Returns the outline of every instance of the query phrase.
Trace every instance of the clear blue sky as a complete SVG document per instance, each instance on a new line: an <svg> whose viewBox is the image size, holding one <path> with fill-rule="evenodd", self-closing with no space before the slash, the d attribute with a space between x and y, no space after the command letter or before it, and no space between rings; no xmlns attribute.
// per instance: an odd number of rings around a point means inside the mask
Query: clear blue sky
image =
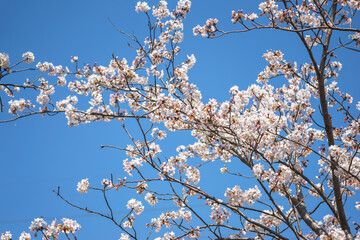
<svg viewBox="0 0 360 240"><path fill-rule="evenodd" d="M22 231L27 231L32 219L43 215L49 223L52 218L60 219L65 216L75 219L83 226L78 235L80 239L119 239L120 231L103 219L79 211L67 205L49 191L61 185L63 194L75 202L101 209L99 197L89 193L86 197L76 192L76 185L79 180L88 177L91 184L99 185L100 181L112 173L118 176L122 174L122 160L127 157L119 151L99 149L101 144L125 146L128 142L120 123L95 123L72 128L68 127L64 116L44 118L38 116L0 125L0 233L10 230L16 240ZM9 53L12 64L20 59L23 52L32 51L36 56L35 62L49 61L57 65L70 65L70 56L79 56L79 63L97 63L107 65L113 51L117 56L131 59L134 55L134 50L127 47L128 39L118 33L108 21L108 17L122 30L129 33L133 32L142 40L146 33L146 16L135 12L136 1L124 0L81 0L77 1L69 0L1 0L2 10L0 16L0 52ZM194 53L198 61L190 73L190 81L198 85L202 91L204 99L215 98L221 101L227 99L229 88L236 84L243 90L255 81L258 73L264 68L266 63L262 58L262 54L271 49L283 51L287 60L302 63L308 61L298 40L292 34L268 31L261 31L229 36L211 40L192 36L192 28L198 24L202 24L210 17L217 17L226 29L234 28L230 21L232 10L245 9L249 11L256 9L259 1L231 0L223 1L213 0L201 1L192 2L192 9L185 22L185 40L182 46L183 56ZM339 53L339 61L343 63L343 69L340 73L341 86L358 101L360 56L347 51ZM114 194L114 205L123 206L131 196ZM167 145L169 154L174 153L178 141L168 141ZM148 213L158 216L161 210L159 206ZM13 75L14 81L21 81L27 76L21 75ZM0 113L0 119L8 118L7 113ZM184 144L190 143L188 137L183 137ZM170 8L175 6L176 1L169 1ZM150 6L158 1L149 1ZM133 123L128 121L127 126L131 127ZM151 208L145 204L147 209Z"/></svg>

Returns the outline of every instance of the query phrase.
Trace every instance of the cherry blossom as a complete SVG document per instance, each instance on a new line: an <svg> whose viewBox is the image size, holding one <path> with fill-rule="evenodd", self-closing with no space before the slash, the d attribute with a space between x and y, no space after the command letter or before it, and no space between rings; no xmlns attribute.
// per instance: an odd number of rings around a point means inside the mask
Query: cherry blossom
<svg viewBox="0 0 360 240"><path fill-rule="evenodd" d="M154 206L158 201L158 200L154 194L148 193L145 195L145 200L152 206Z"/></svg>
<svg viewBox="0 0 360 240"><path fill-rule="evenodd" d="M137 199L132 199L128 201L127 206L128 209L132 209L135 213L136 215L140 215L144 210L144 207L143 207L141 202L136 200Z"/></svg>
<svg viewBox="0 0 360 240"><path fill-rule="evenodd" d="M136 6L135 8L136 12L142 11L143 12L148 12L146 11L150 10L150 8L147 3L148 2L141 2L139 1Z"/></svg>
<svg viewBox="0 0 360 240"><path fill-rule="evenodd" d="M37 231L45 229L45 228L47 225L47 223L42 219L44 218L35 218L34 221L31 222L31 226L29 228L31 232Z"/></svg>
<svg viewBox="0 0 360 240"><path fill-rule="evenodd" d="M31 235L29 233L23 232L22 232L19 238L19 240L30 240L31 239Z"/></svg>
<svg viewBox="0 0 360 240"><path fill-rule="evenodd" d="M10 64L9 55L5 53L0 53L0 67L3 68L8 68Z"/></svg>
<svg viewBox="0 0 360 240"><path fill-rule="evenodd" d="M35 58L34 54L31 52L27 52L23 54L22 57L23 57L25 62L29 64L34 62Z"/></svg>
<svg viewBox="0 0 360 240"><path fill-rule="evenodd" d="M5 232L7 233L2 233L0 239L3 240L12 240L12 233L11 235L10 231Z"/></svg>
<svg viewBox="0 0 360 240"><path fill-rule="evenodd" d="M121 236L119 240L129 240L129 238L130 240L129 235L122 233L121 232Z"/></svg>
<svg viewBox="0 0 360 240"><path fill-rule="evenodd" d="M81 228L81 226L75 221L71 219L65 218L62 219L63 223L62 231L66 233L73 233L73 234Z"/></svg>
<svg viewBox="0 0 360 240"><path fill-rule="evenodd" d="M77 191L81 193L81 194L86 193L87 193L87 191L89 187L89 183L87 177L86 179L82 179L77 185Z"/></svg>

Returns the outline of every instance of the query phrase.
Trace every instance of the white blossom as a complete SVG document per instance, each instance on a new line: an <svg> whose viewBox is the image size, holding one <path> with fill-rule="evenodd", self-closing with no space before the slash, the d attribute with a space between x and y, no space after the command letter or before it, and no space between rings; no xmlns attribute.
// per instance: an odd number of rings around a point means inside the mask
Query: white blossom
<svg viewBox="0 0 360 240"><path fill-rule="evenodd" d="M6 232L1 234L0 240L12 240L12 233L11 235L10 231L8 231Z"/></svg>
<svg viewBox="0 0 360 240"><path fill-rule="evenodd" d="M120 236L119 240L130 240L130 239L129 235L122 233L121 234L121 238Z"/></svg>
<svg viewBox="0 0 360 240"><path fill-rule="evenodd" d="M47 225L47 223L42 219L44 218L35 218L31 223L31 224L29 228L31 232L34 232L45 229L45 228Z"/></svg>
<svg viewBox="0 0 360 240"><path fill-rule="evenodd" d="M153 194L151 193L147 193L145 196L145 200L152 206L154 206L158 201L157 197Z"/></svg>
<svg viewBox="0 0 360 240"><path fill-rule="evenodd" d="M89 185L88 178L84 179L82 179L79 183L78 181L77 187L77 191L81 193L81 194L86 193L87 193L87 191L89 187Z"/></svg>
<svg viewBox="0 0 360 240"><path fill-rule="evenodd" d="M19 240L31 240L31 235L29 233L23 232L22 232L19 238Z"/></svg>
<svg viewBox="0 0 360 240"><path fill-rule="evenodd" d="M67 233L71 233L73 234L82 227L74 220L66 218L62 218L63 224L64 222L63 227L63 232Z"/></svg>
<svg viewBox="0 0 360 240"><path fill-rule="evenodd" d="M149 7L147 2L139 2L141 1L137 2L137 4L135 8L136 12L143 11L141 12L146 12L151 9L149 8L151 7Z"/></svg>
<svg viewBox="0 0 360 240"><path fill-rule="evenodd" d="M136 199L130 199L127 204L127 207L128 209L132 209L134 211L136 215L140 215L144 210L144 205L143 207L141 201L137 201Z"/></svg>
<svg viewBox="0 0 360 240"><path fill-rule="evenodd" d="M5 68L9 67L10 63L9 59L9 55L5 53L0 53L0 66L1 68Z"/></svg>
<svg viewBox="0 0 360 240"><path fill-rule="evenodd" d="M27 52L23 54L22 57L23 57L25 62L29 64L34 62L35 58L33 53L31 52Z"/></svg>

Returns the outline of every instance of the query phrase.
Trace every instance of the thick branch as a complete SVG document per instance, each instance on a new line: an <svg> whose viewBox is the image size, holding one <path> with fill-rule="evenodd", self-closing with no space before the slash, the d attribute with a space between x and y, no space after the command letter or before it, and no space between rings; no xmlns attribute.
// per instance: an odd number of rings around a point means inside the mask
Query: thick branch
<svg viewBox="0 0 360 240"><path fill-rule="evenodd" d="M292 196L290 196L292 202L301 217L310 228L318 235L327 235L325 231L317 224L315 220L312 219L310 215L306 209L306 205L302 202L299 202L296 197Z"/></svg>

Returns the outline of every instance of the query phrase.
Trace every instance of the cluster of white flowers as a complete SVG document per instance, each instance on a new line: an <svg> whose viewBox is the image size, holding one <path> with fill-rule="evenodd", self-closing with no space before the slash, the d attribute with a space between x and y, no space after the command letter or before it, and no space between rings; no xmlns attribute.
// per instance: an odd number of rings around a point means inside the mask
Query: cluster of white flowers
<svg viewBox="0 0 360 240"><path fill-rule="evenodd" d="M227 172L228 168L224 165L224 167L220 168L220 172L223 174L225 174Z"/></svg>
<svg viewBox="0 0 360 240"><path fill-rule="evenodd" d="M159 218L154 218L151 220L152 224L155 228L155 231L158 232L160 231L163 225L164 225L168 228L170 228L172 226L172 222L169 220L173 220L182 219L189 223L191 221L192 217L191 212L182 208L177 211L168 212L166 213L162 213Z"/></svg>
<svg viewBox="0 0 360 240"><path fill-rule="evenodd" d="M165 131L160 130L157 128L153 128L152 130L151 137L152 135L154 138L155 134L159 140L164 140L162 139L166 138L167 135Z"/></svg>
<svg viewBox="0 0 360 240"><path fill-rule="evenodd" d="M89 185L88 178L84 179L82 179L79 183L78 181L77 187L77 191L81 193L81 194L86 193L87 193L87 191L89 187Z"/></svg>
<svg viewBox="0 0 360 240"><path fill-rule="evenodd" d="M321 235L320 238L322 240L328 239L328 236L332 237L330 238L333 239L346 239L346 236L344 231L340 228L339 229L340 224L338 222L336 218L328 214L323 217L324 222L319 222L323 227L326 231L329 234L327 235L329 236Z"/></svg>
<svg viewBox="0 0 360 240"><path fill-rule="evenodd" d="M81 228L80 224L77 223L77 221L71 219L65 218L62 219L63 223L63 226L62 231L65 233L70 233L75 234L75 232L79 230Z"/></svg>
<svg viewBox="0 0 360 240"><path fill-rule="evenodd" d="M45 231L43 231L43 233L47 238L51 238L58 239L63 226L56 221L56 220L57 219L53 220L51 224L46 227Z"/></svg>
<svg viewBox="0 0 360 240"><path fill-rule="evenodd" d="M69 108L67 106L71 105L75 105L78 101L77 97L75 96L67 96L67 98L63 100L56 102L56 106L58 110L63 111L64 111Z"/></svg>
<svg viewBox="0 0 360 240"><path fill-rule="evenodd" d="M249 20L253 21L258 18L258 15L255 13L248 14L244 14L240 11L237 12L233 11L232 12L232 18L231 20L233 24L234 22L234 24L240 20L240 19L244 18L245 20Z"/></svg>
<svg viewBox="0 0 360 240"><path fill-rule="evenodd" d="M139 1L136 6L135 8L136 12L137 12L141 11L146 13L149 9L150 11L150 8L147 3L148 2L141 2Z"/></svg>
<svg viewBox="0 0 360 240"><path fill-rule="evenodd" d="M189 0L179 0L176 7L175 12L174 10L175 15L180 15L183 19L185 18L187 13L189 13L191 5L191 1Z"/></svg>
<svg viewBox="0 0 360 240"><path fill-rule="evenodd" d="M252 206L255 202L256 201L262 197L261 193L257 186L255 184L255 187L249 189L244 192L242 191L238 185L236 185L233 189L227 188L226 192L225 193L225 197L227 198L228 204L235 206L242 206L246 203L250 206Z"/></svg>
<svg viewBox="0 0 360 240"><path fill-rule="evenodd" d="M37 97L36 101L41 105L44 107L50 102L50 95L53 95L55 92L53 86L49 86L47 80L46 82L44 78L39 79L40 83L41 81L41 86L39 94Z"/></svg>
<svg viewBox="0 0 360 240"><path fill-rule="evenodd" d="M133 159L129 162L127 159L123 160L123 168L125 172L131 176L132 176L132 170L135 168L137 168L143 165L142 160L140 158L136 158L134 159Z"/></svg>
<svg viewBox="0 0 360 240"><path fill-rule="evenodd" d="M343 6L347 6L354 9L359 10L360 10L360 1L358 0L342 0L338 2L341 2Z"/></svg>
<svg viewBox="0 0 360 240"><path fill-rule="evenodd" d="M351 34L348 36L350 39L356 40L359 40L360 38L360 33L359 32L355 32L357 33Z"/></svg>
<svg viewBox="0 0 360 240"><path fill-rule="evenodd" d="M308 46L311 48L317 46L320 42L321 44L321 42L320 38L316 37L313 37L309 35L305 35L305 40Z"/></svg>
<svg viewBox="0 0 360 240"><path fill-rule="evenodd" d="M135 199L130 199L127 203L127 207L128 209L132 209L135 213L136 215L140 215L144 210L144 206L142 205L141 201L139 201Z"/></svg>
<svg viewBox="0 0 360 240"><path fill-rule="evenodd" d="M211 211L210 217L214 223L219 225L222 224L230 218L231 213L220 205L220 204L207 200L205 204L211 206L212 213Z"/></svg>
<svg viewBox="0 0 360 240"><path fill-rule="evenodd" d="M159 155L158 154L162 152L162 150L161 150L159 145L153 142L150 144L149 145L149 149L146 153L145 156L148 157L154 158Z"/></svg>
<svg viewBox="0 0 360 240"><path fill-rule="evenodd" d="M44 236L43 239L59 239L59 236L61 232L65 233L66 234L70 233L75 234L81 227L77 222L71 219L65 218L61 219L63 223L59 223L55 220L54 219L50 225L49 225L45 222L43 218L35 218L32 222L29 228L31 232L33 232L36 237L37 233L37 232L41 232ZM19 238L19 240L30 240L32 236L28 233L24 232L22 232ZM1 240L3 240L2 237Z"/></svg>
<svg viewBox="0 0 360 240"><path fill-rule="evenodd" d="M123 222L123 227L126 228L133 228L133 224L135 220L135 215L133 214L131 214L131 216L127 218L128 220Z"/></svg>
<svg viewBox="0 0 360 240"><path fill-rule="evenodd" d="M169 16L170 14L170 12L168 8L167 9L167 5L168 3L164 0L160 0L158 7L153 6L153 16L160 20Z"/></svg>
<svg viewBox="0 0 360 240"><path fill-rule="evenodd" d="M12 233L11 235L10 231L8 231L6 232L1 234L0 240L12 240Z"/></svg>
<svg viewBox="0 0 360 240"><path fill-rule="evenodd" d="M173 176L175 174L176 170L176 169L172 161L175 158L171 157L173 158L170 158L168 162L163 162L161 165L161 169L162 167L163 174L168 174L166 175Z"/></svg>
<svg viewBox="0 0 360 240"><path fill-rule="evenodd" d="M360 211L360 202L356 202L355 208Z"/></svg>
<svg viewBox="0 0 360 240"><path fill-rule="evenodd" d="M194 36L198 36L199 34L203 37L215 36L216 27L217 23L218 25L219 20L215 18L216 19L211 18L207 20L205 25L202 27L199 25L195 26L193 29Z"/></svg>
<svg viewBox="0 0 360 240"><path fill-rule="evenodd" d="M19 240L31 240L31 236L30 233L22 232L19 238Z"/></svg>
<svg viewBox="0 0 360 240"><path fill-rule="evenodd" d="M261 84L262 83L267 83L270 78L278 76L280 74L284 74L286 78L290 80L290 79L294 77L294 72L296 72L297 68L296 62L295 62L293 67L289 67L289 63L286 62L283 58L283 53L280 51L268 51L267 53L262 56L269 62L269 64L258 76L257 82Z"/></svg>
<svg viewBox="0 0 360 240"><path fill-rule="evenodd" d="M137 184L136 191L138 194L143 194L146 189L148 186L146 182L140 182Z"/></svg>
<svg viewBox="0 0 360 240"><path fill-rule="evenodd" d="M62 65L54 66L53 63L45 62L41 63L40 61L36 66L40 71L44 73L48 72L48 75L51 76L57 76L55 75L65 76L69 71L67 69L63 69Z"/></svg>
<svg viewBox="0 0 360 240"><path fill-rule="evenodd" d="M32 108L34 107L29 100L26 100L22 98L18 100L10 100L9 103L10 108L9 109L9 113L17 116L18 112L24 112L26 108Z"/></svg>
<svg viewBox="0 0 360 240"><path fill-rule="evenodd" d="M321 20L320 16L318 17L314 14L302 14L299 19L300 19L300 21L304 24L308 25L312 27L320 27L321 25Z"/></svg>
<svg viewBox="0 0 360 240"><path fill-rule="evenodd" d="M256 178L261 179L262 174L264 170L264 166L260 163L259 163L255 165L254 165L252 169L253 174Z"/></svg>
<svg viewBox="0 0 360 240"><path fill-rule="evenodd" d="M264 210L264 211L261 215L259 221L262 224L268 227L278 227L283 223L281 219L282 219L278 211L272 211Z"/></svg>
<svg viewBox="0 0 360 240"><path fill-rule="evenodd" d="M154 206L158 201L157 197L153 194L151 193L147 193L145 196L145 200L152 206Z"/></svg>
<svg viewBox="0 0 360 240"><path fill-rule="evenodd" d="M31 232L34 232L42 230L46 228L47 224L43 219L44 218L35 218L31 223L31 224L29 228Z"/></svg>
<svg viewBox="0 0 360 240"><path fill-rule="evenodd" d="M0 67L3 68L8 68L10 64L9 55L5 53L0 53Z"/></svg>
<svg viewBox="0 0 360 240"><path fill-rule="evenodd" d="M73 63L78 61L78 56L71 56L71 62Z"/></svg>
<svg viewBox="0 0 360 240"><path fill-rule="evenodd" d="M108 179L104 179L101 181L101 185L103 185L106 189L107 187L110 188L114 187L114 185L112 181Z"/></svg>
<svg viewBox="0 0 360 240"><path fill-rule="evenodd" d="M189 182L193 182L196 186L200 181L200 172L197 168L189 166L187 167L186 168L186 175L188 179Z"/></svg>
<svg viewBox="0 0 360 240"><path fill-rule="evenodd" d="M274 0L268 0L265 2L261 2L259 5L259 10L261 10L263 12L271 12L278 9L278 5L276 4Z"/></svg>
<svg viewBox="0 0 360 240"><path fill-rule="evenodd" d="M119 106L119 103L123 103L125 102L125 98L123 94L119 93L114 93L116 94L110 94L110 105L115 107Z"/></svg>
<svg viewBox="0 0 360 240"><path fill-rule="evenodd" d="M165 233L164 233L163 237L158 237L153 240L173 240L177 239L174 232L167 232Z"/></svg>
<svg viewBox="0 0 360 240"><path fill-rule="evenodd" d="M121 236L119 240L130 240L130 238L128 234L121 233Z"/></svg>
<svg viewBox="0 0 360 240"><path fill-rule="evenodd" d="M23 54L22 57L23 57L25 62L29 64L34 62L35 58L34 54L31 52L27 52Z"/></svg>

